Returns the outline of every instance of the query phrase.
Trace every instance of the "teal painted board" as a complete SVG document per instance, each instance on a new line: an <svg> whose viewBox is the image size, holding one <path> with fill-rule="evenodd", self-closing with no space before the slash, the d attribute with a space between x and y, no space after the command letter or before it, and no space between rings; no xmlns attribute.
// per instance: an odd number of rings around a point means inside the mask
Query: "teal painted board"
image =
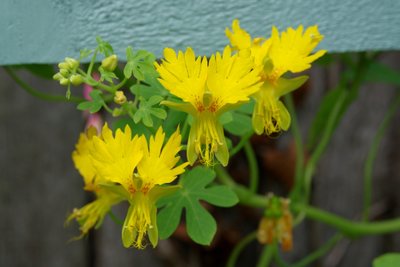
<svg viewBox="0 0 400 267"><path fill-rule="evenodd" d="M400 48L400 0L308 0L266 1L248 0L223 1L199 0L195 1L187 0L168 1L164 0L151 1L101 0L96 1L82 0L71 1L63 0L39 0L35 1L23 0L16 1L2 0L0 4L0 27L1 31L0 44L1 49L0 58L0 65L24 63L57 63L66 56L78 56L80 49L93 47L95 43L95 36L99 35L112 44L119 55L123 55L126 47L131 44L134 48L148 49L160 57L165 46L181 49L191 45L197 54L209 55L216 50L220 50L228 43L223 30L229 26L234 18L239 18L242 26L255 36L269 34L272 25L276 25L281 30L287 27L302 24L306 26L317 24L325 38L320 47L332 52L376 50L394 50Z"/></svg>

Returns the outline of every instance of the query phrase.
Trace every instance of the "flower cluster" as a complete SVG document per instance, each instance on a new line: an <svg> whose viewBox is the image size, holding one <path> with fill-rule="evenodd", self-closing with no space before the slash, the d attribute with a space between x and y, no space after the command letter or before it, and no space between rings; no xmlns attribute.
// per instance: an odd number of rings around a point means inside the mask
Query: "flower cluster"
<svg viewBox="0 0 400 267"><path fill-rule="evenodd" d="M77 219L83 236L92 228L99 226L112 206L124 200L128 201L130 205L122 230L122 240L125 247L133 246L137 248L143 248L146 232L151 243L155 247L158 241L158 236L156 218L156 202L159 198L176 190L177 186L162 186L175 180L177 176L183 173L188 163L183 163L177 166L180 157L176 155L181 150L181 137L178 129L164 145L165 135L161 126L155 135L150 137L149 143L144 136L132 135L130 127L126 126L124 131L118 129L114 135L105 123L100 135L97 135L95 128L89 128L87 133L81 134L76 149L73 153L73 162L83 177L85 185L84 189L95 193L97 198L92 202L79 209L74 210L67 220Z"/></svg>
<svg viewBox="0 0 400 267"><path fill-rule="evenodd" d="M246 50L250 50L254 61L254 67L257 71L262 84L261 89L253 95L256 103L254 108L252 120L254 129L257 134L265 133L269 135L288 129L290 125L290 115L284 105L279 99L284 95L300 87L308 79L307 75L289 79L282 76L288 72L293 73L301 72L311 67L311 63L326 53L325 49L309 55L323 38L319 32L317 26L308 27L305 31L301 24L297 29L289 28L280 34L277 28L273 27L270 39L256 38L252 39L250 35L240 27L238 20L234 20L232 26L232 31L226 28L226 34L230 41L233 48L239 51Z"/></svg>
<svg viewBox="0 0 400 267"><path fill-rule="evenodd" d="M184 172L187 165L194 165L198 159L205 166L213 166L217 161L223 166L227 166L229 159L228 143L225 137L222 115L237 108L253 99L252 127L257 134L272 134L290 128L290 115L280 98L301 86L307 80L308 76L286 77L287 73L299 73L309 68L311 63L324 54L323 50L310 54L323 38L315 25L304 30L301 25L296 29L289 28L281 33L273 26L270 38L253 38L239 26L239 20L233 20L232 29L225 29L231 44L207 58L199 56L189 47L184 51L176 51L165 47L162 60L158 63L150 52L141 50L134 52L129 46L127 50L127 63L122 73L124 79L116 85L113 80L121 79L116 74L118 59L109 43L97 38L98 46L94 52L82 51L80 60L94 53L87 72L82 70L78 60L70 58L59 64L60 70L54 78L67 87L77 84L84 83L91 86L88 99L77 106L94 114L103 108L115 117L126 115L132 120L123 131L119 128L114 134L106 123L100 133L93 127L81 134L72 158L84 181L84 189L94 193L96 197L94 201L72 212L67 221L75 220L79 223L82 237L91 229L99 227L113 206L125 200L130 204L122 229L122 243L126 247L144 248L147 238L154 248L158 244L157 210L156 202L162 197L181 192L178 185L168 185ZM260 225L259 238L261 243L270 243L277 240L288 250L291 246L291 216L286 202L279 201L279 215L265 216ZM162 125L171 128L166 107L187 113L186 122L191 125L188 136L184 135L184 143L187 137L186 154L187 162L180 163L181 137L178 124L173 124L178 128L167 140ZM141 123L148 128L159 127L155 135L133 135L130 126ZM104 55L99 71L99 79L92 77L92 70L98 52ZM134 98L125 96L123 88L132 76L137 82L129 88ZM251 132L250 115L248 116L249 128ZM234 197L230 203L236 203Z"/></svg>
<svg viewBox="0 0 400 267"><path fill-rule="evenodd" d="M179 51L178 55L170 47L164 50L164 58L161 65L155 64L160 76L160 81L170 93L182 99L183 103L165 101L161 103L186 112L193 116L194 120L189 135L187 150L187 158L192 165L199 155L202 163L206 165L211 165L215 156L224 167L228 164L229 154L222 127L218 120L219 116L245 102L249 101L249 96L258 91L261 85L257 73L253 68L253 62L248 50L232 55L231 49L228 45L224 50L222 55L218 52L208 60L204 57L196 57L192 49L188 48L185 53Z"/></svg>

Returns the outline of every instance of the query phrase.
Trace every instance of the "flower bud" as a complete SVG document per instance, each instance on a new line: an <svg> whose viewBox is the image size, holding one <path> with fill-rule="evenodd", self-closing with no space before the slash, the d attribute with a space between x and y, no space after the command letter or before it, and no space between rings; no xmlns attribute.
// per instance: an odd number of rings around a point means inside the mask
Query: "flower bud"
<svg viewBox="0 0 400 267"><path fill-rule="evenodd" d="M127 100L126 96L124 95L123 91L116 91L114 97L114 102L121 105L124 104Z"/></svg>
<svg viewBox="0 0 400 267"><path fill-rule="evenodd" d="M73 74L75 75L71 75L70 80L71 83L75 86L76 86L80 85L83 81L83 77L79 74Z"/></svg>
<svg viewBox="0 0 400 267"><path fill-rule="evenodd" d="M112 113L112 114L113 117L117 117L121 115L123 113L123 109L121 108L115 108Z"/></svg>
<svg viewBox="0 0 400 267"><path fill-rule="evenodd" d="M66 86L70 83L69 79L65 78L61 78L59 82L60 82L61 85Z"/></svg>
<svg viewBox="0 0 400 267"><path fill-rule="evenodd" d="M114 54L102 60L102 62L101 66L104 70L112 72L113 71L114 71L118 63L118 57Z"/></svg>
<svg viewBox="0 0 400 267"><path fill-rule="evenodd" d="M62 62L58 64L59 69L62 70L60 69L64 69L68 70L69 69L69 65L65 62Z"/></svg>
<svg viewBox="0 0 400 267"><path fill-rule="evenodd" d="M63 78L63 75L62 74L58 72L58 74L57 72L54 76L53 74L53 79L55 80L59 80Z"/></svg>
<svg viewBox="0 0 400 267"><path fill-rule="evenodd" d="M78 67L79 66L79 62L75 59L67 57L66 56L65 61L68 65L70 69L74 69Z"/></svg>
<svg viewBox="0 0 400 267"><path fill-rule="evenodd" d="M59 73L64 77L67 78L69 73L70 72L66 69L60 69Z"/></svg>

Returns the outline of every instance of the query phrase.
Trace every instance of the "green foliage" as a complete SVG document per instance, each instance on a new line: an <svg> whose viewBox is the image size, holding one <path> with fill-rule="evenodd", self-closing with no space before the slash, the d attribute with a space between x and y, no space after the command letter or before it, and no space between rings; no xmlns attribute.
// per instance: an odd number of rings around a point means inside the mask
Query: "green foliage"
<svg viewBox="0 0 400 267"><path fill-rule="evenodd" d="M113 81L113 79L118 79L118 78L114 72L108 71L101 67L97 70L99 70L101 77L100 75L100 80L101 82L105 80L106 81L110 82L111 84Z"/></svg>
<svg viewBox="0 0 400 267"><path fill-rule="evenodd" d="M400 266L400 253L389 253L382 255L374 259L373 263L373 267L395 267Z"/></svg>
<svg viewBox="0 0 400 267"><path fill-rule="evenodd" d="M186 213L186 222L187 232L191 239L197 243L204 245L210 244L216 232L216 224L215 220L209 212L203 207L199 201L202 200L214 205L222 207L230 207L237 204L238 200L237 196L228 186L220 185L209 186L215 178L215 173L211 169L202 167L197 167L183 174L179 184L183 187L173 194L160 200L159 204L162 208L158 215L158 226L160 238L165 239L172 235L179 223L181 215L184 208Z"/></svg>
<svg viewBox="0 0 400 267"><path fill-rule="evenodd" d="M111 45L107 42L101 39L101 37L97 36L96 39L96 41L98 45L98 50L99 52L107 57L115 53Z"/></svg>
<svg viewBox="0 0 400 267"><path fill-rule="evenodd" d="M127 62L124 71L125 78L129 78L133 75L137 80L142 81L146 81L146 76L150 75L156 75L154 67L155 56L151 53L147 51L143 50L139 50L134 53L132 47L128 47L126 51Z"/></svg>
<svg viewBox="0 0 400 267"><path fill-rule="evenodd" d="M232 120L224 125L225 130L232 134L240 136L246 135L248 133L252 131L252 121L250 116L245 114L238 111L233 111L231 112L232 118Z"/></svg>
<svg viewBox="0 0 400 267"><path fill-rule="evenodd" d="M79 61L88 57L93 53L93 50L87 49L86 48L81 50L80 49L80 54Z"/></svg>
<svg viewBox="0 0 400 267"><path fill-rule="evenodd" d="M154 116L160 119L164 119L168 116L167 115L166 111L162 108L156 107L152 107L159 104L163 99L163 97L159 96L153 96L148 100L146 100L142 98L139 105L139 108L134 115L133 119L135 123L139 123L141 120L145 126L149 127L153 127L154 123L153 122L152 116Z"/></svg>
<svg viewBox="0 0 400 267"><path fill-rule="evenodd" d="M99 111L105 103L102 96L102 92L99 90L94 90L89 93L92 100L90 101L85 101L80 103L77 107L80 110L87 110L91 113L94 113Z"/></svg>

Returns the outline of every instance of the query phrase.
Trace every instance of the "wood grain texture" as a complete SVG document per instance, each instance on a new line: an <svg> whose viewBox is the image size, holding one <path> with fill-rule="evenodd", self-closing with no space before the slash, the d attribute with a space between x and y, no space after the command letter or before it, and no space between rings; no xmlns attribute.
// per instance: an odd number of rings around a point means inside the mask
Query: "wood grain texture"
<svg viewBox="0 0 400 267"><path fill-rule="evenodd" d="M400 17L397 13L400 9L400 0L385 0L381 1L365 0L354 1L350 0L306 1L296 0L282 1L270 0L260 1L256 0L218 1L203 0L153 1L125 1L121 0L109 1L105 0L93 1L82 0L72 1L55 0L25 1L16 1L6 0L0 2L0 29L2 29L0 61L0 65L28 63L53 63L61 61L65 56L78 57L80 49L95 47L95 36L99 35L112 44L121 58L125 58L124 50L128 45L151 51L160 57L165 46L181 49L191 45L198 54L210 55L228 44L223 30L229 26L234 18L240 18L243 27L255 36L270 34L271 25L277 25L280 30L290 26L318 24L325 38L320 47L331 52L400 49Z"/></svg>
<svg viewBox="0 0 400 267"><path fill-rule="evenodd" d="M0 69L0 218L0 266L87 266L88 255L85 241L67 242L78 234L77 227L64 228L64 222L67 215L74 207L78 207L84 204L84 194L82 190L82 181L72 164L71 155L81 124L79 112L75 111L72 105L48 103L34 98L23 91ZM22 75L29 83L42 89L54 90L53 82L48 83L34 79L30 76Z"/></svg>

